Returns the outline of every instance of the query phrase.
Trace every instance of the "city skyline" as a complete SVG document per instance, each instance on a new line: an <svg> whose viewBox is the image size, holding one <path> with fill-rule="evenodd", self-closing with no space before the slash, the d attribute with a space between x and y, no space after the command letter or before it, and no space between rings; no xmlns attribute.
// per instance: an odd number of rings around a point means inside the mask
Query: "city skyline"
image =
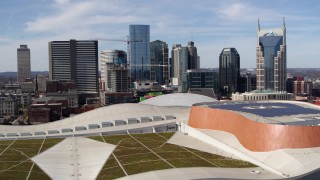
<svg viewBox="0 0 320 180"><path fill-rule="evenodd" d="M241 55L241 68L255 68L256 25L258 17L261 21L261 28L272 29L278 26L281 22L282 17L286 17L288 53L287 58L288 68L299 67L315 67L320 54L317 50L318 38L317 34L320 29L317 10L320 5L317 1L300 2L294 1L270 1L264 2L242 1L201 1L201 3L187 3L181 0L173 2L165 0L160 2L154 1L133 1L124 0L115 2L98 0L90 1L58 0L54 1L44 0L33 0L26 2L15 0L1 3L1 14L0 21L4 26L0 30L0 45L1 63L0 72L9 71L16 71L16 47L20 44L27 44L32 53L31 69L35 71L49 70L47 45L49 41L74 39L85 40L99 37L106 38L126 39L128 35L128 25L133 24L150 24L150 41L159 40L166 42L170 48L174 44L185 44L189 41L194 41L198 49L198 53L201 58L201 67L217 68L219 63L219 55L222 48L227 47L235 47ZM128 51L125 43L117 42L99 41L99 50L116 49Z"/></svg>

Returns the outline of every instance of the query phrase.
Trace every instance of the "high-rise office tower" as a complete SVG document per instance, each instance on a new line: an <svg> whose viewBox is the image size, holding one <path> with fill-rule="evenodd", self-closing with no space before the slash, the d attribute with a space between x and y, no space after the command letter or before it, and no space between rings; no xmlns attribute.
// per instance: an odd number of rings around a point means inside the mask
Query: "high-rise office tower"
<svg viewBox="0 0 320 180"><path fill-rule="evenodd" d="M129 28L129 56L130 74L131 82L137 81L141 81L150 80L151 65L150 64L150 26L148 25L130 25Z"/></svg>
<svg viewBox="0 0 320 180"><path fill-rule="evenodd" d="M172 47L171 51L170 66L170 81L172 84L172 77L173 79L175 75L174 70L175 69L174 66L174 49L179 48L177 47L181 47L181 44L173 44Z"/></svg>
<svg viewBox="0 0 320 180"><path fill-rule="evenodd" d="M125 67L121 67L117 65L113 65L115 66L111 68L107 71L109 71L110 81L110 88L109 88L111 92L127 92L129 91L128 84L128 69Z"/></svg>
<svg viewBox="0 0 320 180"><path fill-rule="evenodd" d="M168 46L165 42L158 40L157 40L150 43L150 48L151 54L150 52L151 60L151 80L157 81L159 85L160 84L168 84L169 82L170 77L169 76L170 72L169 71L169 67L168 50Z"/></svg>
<svg viewBox="0 0 320 180"><path fill-rule="evenodd" d="M257 68L257 90L264 90L269 89L277 91L286 91L286 34L286 30L285 21L283 17L283 23L282 28L280 28L269 30L261 29L259 20L258 19L257 38L256 56Z"/></svg>
<svg viewBox="0 0 320 180"><path fill-rule="evenodd" d="M24 80L27 79L31 78L31 70L30 53L30 49L26 46L28 45L20 45L20 48L17 49L17 81L18 83L22 83L26 81Z"/></svg>
<svg viewBox="0 0 320 180"><path fill-rule="evenodd" d="M115 67L121 67L127 69L127 53L121 50L104 50L106 51L101 51L100 55L100 59L101 65L100 63L101 69L101 79L102 83L104 86L105 87L101 89L107 90L110 90L111 88L111 79L110 73L112 68L113 69ZM127 77L128 79L128 74Z"/></svg>
<svg viewBox="0 0 320 180"><path fill-rule="evenodd" d="M233 92L236 92L238 89L238 82L240 75L240 56L235 48L224 48L221 53L219 57L219 79L220 89L221 95L226 96L224 95L229 95Z"/></svg>
<svg viewBox="0 0 320 180"><path fill-rule="evenodd" d="M188 70L188 48L186 47L181 47L181 45L179 44L174 44L172 50L172 54L173 68L174 66L173 73L173 82L171 82L175 85L177 85L181 86L182 84L182 74Z"/></svg>
<svg viewBox="0 0 320 180"><path fill-rule="evenodd" d="M49 80L63 80L72 81L76 82L77 89L79 93L98 93L99 88L98 83L98 41L84 40L79 41L75 40L71 40L69 41L55 41L49 42Z"/></svg>
<svg viewBox="0 0 320 180"><path fill-rule="evenodd" d="M200 57L198 57L197 50L198 49L194 46L194 42L193 41L189 41L188 44L188 69L199 69L198 65L201 63L199 62L199 63L197 62L200 61Z"/></svg>

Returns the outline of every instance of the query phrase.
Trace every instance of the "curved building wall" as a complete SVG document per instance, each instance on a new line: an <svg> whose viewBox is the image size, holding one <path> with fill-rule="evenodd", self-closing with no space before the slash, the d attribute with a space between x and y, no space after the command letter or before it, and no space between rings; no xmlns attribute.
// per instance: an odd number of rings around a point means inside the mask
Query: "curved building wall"
<svg viewBox="0 0 320 180"><path fill-rule="evenodd" d="M305 148L320 147L320 126L292 126L271 124L267 124L253 121L235 112L198 106L193 106L191 110L188 123L191 127L203 129L219 130L229 132L236 136L240 143L249 150L254 151L271 151L279 149L292 148Z"/></svg>

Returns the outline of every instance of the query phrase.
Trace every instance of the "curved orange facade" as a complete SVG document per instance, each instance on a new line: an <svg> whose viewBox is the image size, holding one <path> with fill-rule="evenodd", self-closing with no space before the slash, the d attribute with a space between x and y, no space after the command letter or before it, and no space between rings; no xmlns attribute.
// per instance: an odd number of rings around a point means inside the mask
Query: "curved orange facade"
<svg viewBox="0 0 320 180"><path fill-rule="evenodd" d="M218 130L229 132L236 136L240 143L246 148L252 151L269 151L288 148L303 148L320 147L320 126L294 126L271 124L256 122L245 117L235 112L198 106L193 106L190 113L188 125L195 128Z"/></svg>

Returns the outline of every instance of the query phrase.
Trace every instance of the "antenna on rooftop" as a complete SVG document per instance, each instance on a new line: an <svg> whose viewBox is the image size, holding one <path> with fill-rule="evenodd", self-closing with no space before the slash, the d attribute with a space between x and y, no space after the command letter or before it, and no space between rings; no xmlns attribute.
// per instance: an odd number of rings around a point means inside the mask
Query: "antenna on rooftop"
<svg viewBox="0 0 320 180"><path fill-rule="evenodd" d="M193 34L192 30L191 33L191 41L194 41Z"/></svg>

